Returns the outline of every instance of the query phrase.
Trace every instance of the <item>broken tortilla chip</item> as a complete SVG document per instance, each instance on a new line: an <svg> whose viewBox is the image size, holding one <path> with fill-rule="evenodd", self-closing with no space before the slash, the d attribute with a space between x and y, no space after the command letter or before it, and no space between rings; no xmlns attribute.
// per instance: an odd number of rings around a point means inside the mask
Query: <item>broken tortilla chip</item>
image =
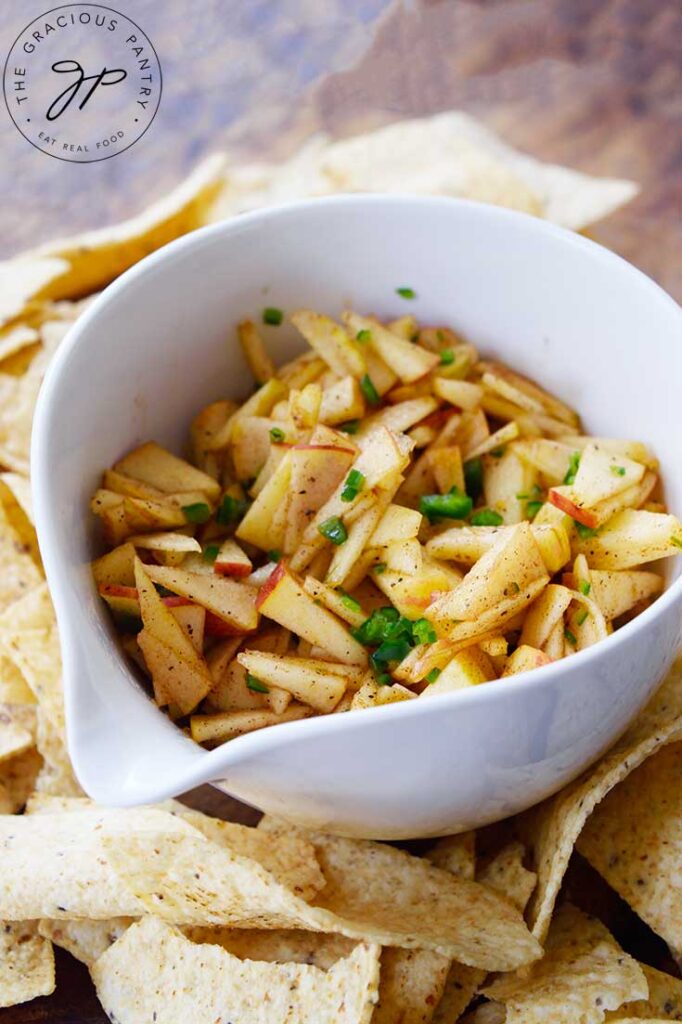
<svg viewBox="0 0 682 1024"><path fill-rule="evenodd" d="M37 331L32 327L24 323L18 323L16 324L11 324L0 330L0 362L16 354L31 345L38 343L40 339Z"/></svg>
<svg viewBox="0 0 682 1024"><path fill-rule="evenodd" d="M471 831L466 833L440 838L437 843L426 852L425 857L431 864L448 871L459 878L473 880L475 873L475 832Z"/></svg>
<svg viewBox="0 0 682 1024"><path fill-rule="evenodd" d="M506 1024L542 1024L551 1020L553 1024L600 1024L605 1018L605 1011L618 1009L623 1003L645 998L648 991L646 979L638 963L621 949L602 923L566 903L556 914L549 930L544 958L525 970L496 981L483 992L489 999L506 1004Z"/></svg>
<svg viewBox="0 0 682 1024"><path fill-rule="evenodd" d="M682 660L678 660L660 688L627 731L602 759L556 795L520 817L518 824L522 837L532 851L538 883L530 904L529 919L534 936L542 940L547 932L553 909L570 857L585 823L594 809L608 793L660 747L671 740L682 726Z"/></svg>
<svg viewBox="0 0 682 1024"><path fill-rule="evenodd" d="M663 748L634 771L605 798L592 814L578 840L577 849L646 923L676 951L682 948L682 743L678 742Z"/></svg>
<svg viewBox="0 0 682 1024"><path fill-rule="evenodd" d="M31 748L23 753L9 759L0 764L0 792L2 796L3 814L15 814L22 810L35 787L38 776L43 766L43 759L35 748Z"/></svg>
<svg viewBox="0 0 682 1024"><path fill-rule="evenodd" d="M66 951L89 967L119 938L135 919L128 916L103 920L56 920L44 919L39 922L38 927L39 934Z"/></svg>
<svg viewBox="0 0 682 1024"><path fill-rule="evenodd" d="M55 254L43 256L33 253L0 262L0 326L19 317L34 300L45 297L53 284L61 278L69 269L69 264Z"/></svg>
<svg viewBox="0 0 682 1024"><path fill-rule="evenodd" d="M481 869L477 876L477 880L504 894L520 911L524 912L537 882L537 875L524 867L525 848L519 841L510 843L496 854L491 861Z"/></svg>
<svg viewBox="0 0 682 1024"><path fill-rule="evenodd" d="M32 263L45 261L62 264L63 269L41 285L40 296L55 299L79 298L103 287L145 256L178 237L204 224L207 213L222 187L225 157L221 154L214 154L202 162L187 179L172 192L129 220L67 239L47 243L24 258Z"/></svg>
<svg viewBox="0 0 682 1024"><path fill-rule="evenodd" d="M10 1007L53 992L55 988L55 970L54 957L51 942L38 934L35 921L20 921L0 924L0 1007Z"/></svg>
<svg viewBox="0 0 682 1024"><path fill-rule="evenodd" d="M451 959L430 950L406 949L387 947L382 950L379 995L379 1001L372 1018L372 1024L429 1024L433 1019L434 1011L442 997Z"/></svg>
<svg viewBox="0 0 682 1024"><path fill-rule="evenodd" d="M327 971L305 964L285 964L240 960L216 944L194 944L173 927L155 918L148 917L133 925L96 961L91 970L99 999L110 1018L122 1024L146 1024L154 1020L168 1024L185 1024L189 1021L237 1021L241 1024L260 1024L264 1019L264 997L267 1001L267 1019L274 1021L292 1020L299 1024L369 1024L376 998L379 979L379 946L360 942L348 956L339 960Z"/></svg>
<svg viewBox="0 0 682 1024"><path fill-rule="evenodd" d="M623 1005L618 1011L606 1013L606 1021L621 1020L628 1018L641 1020L645 1019L682 1020L682 980L655 969L645 964L640 964L648 985L648 996L644 999Z"/></svg>

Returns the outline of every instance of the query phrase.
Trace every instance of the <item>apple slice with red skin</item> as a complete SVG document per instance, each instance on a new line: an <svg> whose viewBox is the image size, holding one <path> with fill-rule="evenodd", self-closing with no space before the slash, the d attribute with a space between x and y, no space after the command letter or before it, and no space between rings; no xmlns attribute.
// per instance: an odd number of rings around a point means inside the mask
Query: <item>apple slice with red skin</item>
<svg viewBox="0 0 682 1024"><path fill-rule="evenodd" d="M238 578L250 575L253 570L253 564L241 547L232 539L227 539L222 543L214 564L214 572L220 575L232 576Z"/></svg>
<svg viewBox="0 0 682 1024"><path fill-rule="evenodd" d="M589 528L594 529L598 526L598 518L591 510L579 506L566 495L562 493L555 488L551 488L548 493L549 502L576 521Z"/></svg>
<svg viewBox="0 0 682 1024"><path fill-rule="evenodd" d="M115 615L123 615L140 619L140 608L137 588L118 585L107 585L103 584L97 589ZM220 637L245 636L249 635L249 631L240 630L211 612L206 611L205 636ZM177 595L168 595L161 598L164 605L169 608L191 605L195 603L185 597Z"/></svg>

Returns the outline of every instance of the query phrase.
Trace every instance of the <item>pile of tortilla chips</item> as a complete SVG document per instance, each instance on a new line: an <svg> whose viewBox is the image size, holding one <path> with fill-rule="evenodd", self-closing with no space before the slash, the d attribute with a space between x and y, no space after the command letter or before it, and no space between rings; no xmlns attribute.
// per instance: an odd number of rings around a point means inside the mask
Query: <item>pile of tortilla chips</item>
<svg viewBox="0 0 682 1024"><path fill-rule="evenodd" d="M36 397L50 357L93 294L150 251L210 220L280 199L342 191L410 191L469 196L531 212L579 229L611 211L637 191L629 182L596 181L514 152L462 114L446 114L337 143L317 140L285 165L227 169L223 156L211 157L173 194L124 224L46 246L0 265L0 926L0 1008L18 1004L55 990L54 944L86 963L105 1011L117 1024L257 1024L415 1024L469 1022L593 1024L606 1020L682 1020L682 981L624 951L605 924L565 901L562 884L575 848L668 946L674 958L682 949L682 664L678 664L649 705L612 750L566 789L534 810L486 830L434 841L418 856L388 845L306 832L265 817L256 829L214 819L174 802L123 811L99 807L87 800L74 776L66 749L58 633L35 538L28 474L30 428Z"/></svg>

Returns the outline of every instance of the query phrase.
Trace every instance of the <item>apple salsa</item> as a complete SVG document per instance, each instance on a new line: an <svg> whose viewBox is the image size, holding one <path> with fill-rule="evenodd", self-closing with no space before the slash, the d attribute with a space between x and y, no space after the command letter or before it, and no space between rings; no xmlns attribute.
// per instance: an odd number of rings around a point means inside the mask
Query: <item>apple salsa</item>
<svg viewBox="0 0 682 1024"><path fill-rule="evenodd" d="M388 323L347 311L339 323L314 311L299 310L289 318L310 349L277 369L253 321L238 325L239 341L257 384L246 402L216 401L199 412L190 429L188 461L149 441L107 469L91 503L109 550L92 564L96 586L111 610L123 648L148 680L156 702L198 742L211 746L256 729L311 716L426 698L537 668L597 643L646 607L663 589L663 577L646 564L681 552L682 525L661 500L656 458L641 442L594 438L583 433L577 412L530 380L499 362L481 359L474 346L446 327L420 327L410 315ZM262 320L273 328L284 320L281 310L266 309Z"/></svg>

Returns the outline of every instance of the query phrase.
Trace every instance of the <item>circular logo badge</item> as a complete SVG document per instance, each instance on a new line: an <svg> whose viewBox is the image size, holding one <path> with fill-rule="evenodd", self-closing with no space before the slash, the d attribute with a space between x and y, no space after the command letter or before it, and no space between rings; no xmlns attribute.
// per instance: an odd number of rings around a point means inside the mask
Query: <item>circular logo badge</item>
<svg viewBox="0 0 682 1024"><path fill-rule="evenodd" d="M4 96L9 113L19 131L33 146L55 158L81 163L97 162L119 154L134 144L150 126L160 103L162 84L161 67L152 43L140 27L126 16L110 8L94 3L73 3L54 8L32 21L17 37L6 60L3 79Z"/></svg>

